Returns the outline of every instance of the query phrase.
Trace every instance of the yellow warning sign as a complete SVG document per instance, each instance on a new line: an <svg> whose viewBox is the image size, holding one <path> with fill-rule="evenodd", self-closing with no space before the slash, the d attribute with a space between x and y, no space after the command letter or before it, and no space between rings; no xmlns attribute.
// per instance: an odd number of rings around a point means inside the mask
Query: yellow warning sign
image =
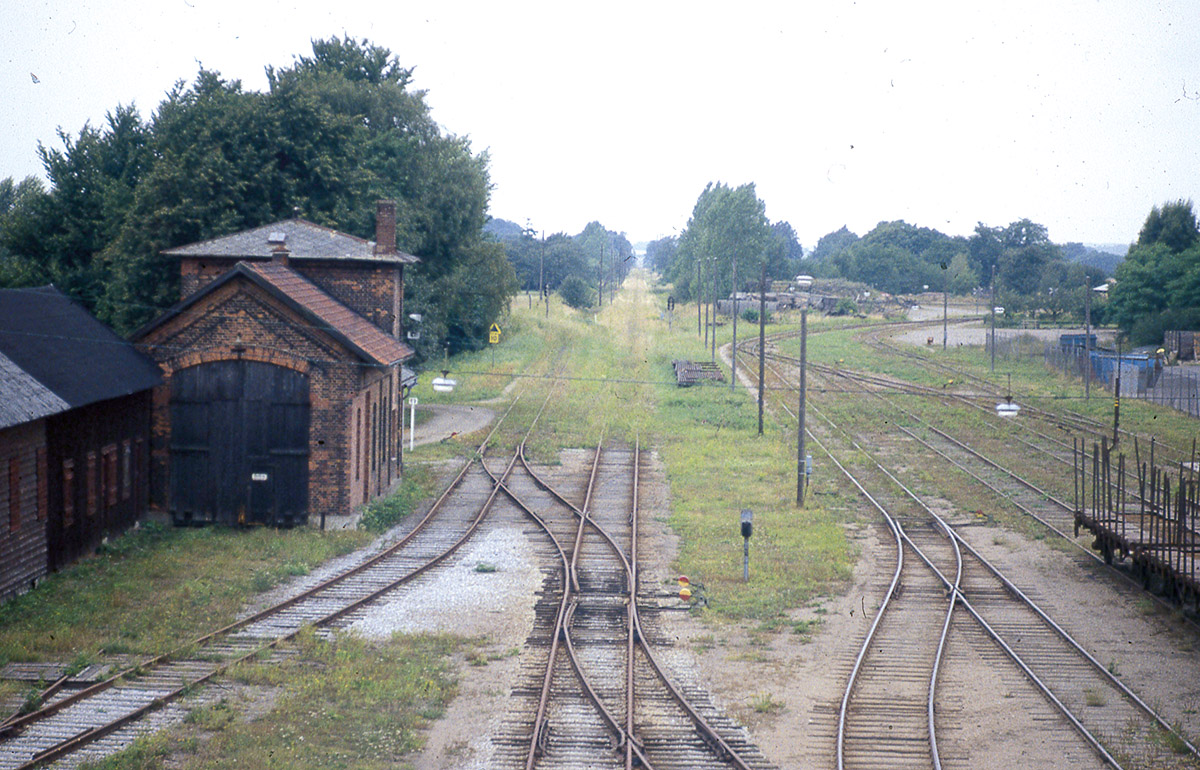
<svg viewBox="0 0 1200 770"><path fill-rule="evenodd" d="M489 344L497 344L500 340L501 330L497 323L492 323L489 330Z"/></svg>

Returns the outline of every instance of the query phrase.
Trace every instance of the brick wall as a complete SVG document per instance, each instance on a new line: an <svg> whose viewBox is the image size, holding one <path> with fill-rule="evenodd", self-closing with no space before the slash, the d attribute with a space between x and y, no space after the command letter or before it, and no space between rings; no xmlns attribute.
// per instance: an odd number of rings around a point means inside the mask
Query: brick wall
<svg viewBox="0 0 1200 770"><path fill-rule="evenodd" d="M397 425L397 376L398 366L372 373L351 404L350 424L350 508L354 509L370 500L387 492L400 477L400 436Z"/></svg>
<svg viewBox="0 0 1200 770"><path fill-rule="evenodd" d="M46 527L45 438L44 421L39 420L0 431L0 600L24 591L46 574L48 569Z"/></svg>
<svg viewBox="0 0 1200 770"><path fill-rule="evenodd" d="M183 258L181 262L181 279L180 283L181 299L185 299L229 270L238 261L233 259L221 259L213 260L189 258Z"/></svg>
<svg viewBox="0 0 1200 770"><path fill-rule="evenodd" d="M390 265L373 265L360 263L344 264L299 260L292 260L289 265L343 304L368 320L387 334L392 335L394 315L393 310L394 274L395 268Z"/></svg>
<svg viewBox="0 0 1200 770"><path fill-rule="evenodd" d="M361 262L342 262L296 259L289 260L290 267L306 277L340 302L368 320L389 335L393 333L396 268L391 265L378 265ZM221 259L209 259L183 258L181 262L181 298L187 298L225 273L241 260L235 258Z"/></svg>
<svg viewBox="0 0 1200 770"><path fill-rule="evenodd" d="M305 372L309 377L310 413L309 460L309 521L314 524L322 514L333 516L349 514L355 505L351 489L352 402L369 387L381 388L376 379L388 379L390 374L361 364L357 356L247 280L234 280L154 330L138 344L163 367L168 382L154 393L152 503L169 510L168 494L170 415L170 374L179 369L212 361L241 359L261 361ZM391 479L396 472L390 471L379 479Z"/></svg>

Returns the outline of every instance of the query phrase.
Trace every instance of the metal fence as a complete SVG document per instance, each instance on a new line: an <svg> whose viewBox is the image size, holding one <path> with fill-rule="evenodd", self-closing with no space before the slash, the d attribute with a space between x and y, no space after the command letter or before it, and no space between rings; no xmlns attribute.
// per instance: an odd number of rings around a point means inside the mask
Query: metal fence
<svg viewBox="0 0 1200 770"><path fill-rule="evenodd" d="M1064 348L1058 345L1046 344L1043 353L1046 363L1065 373L1082 379L1088 376L1092 383L1108 391L1113 392L1115 376L1119 367L1121 396L1136 398L1171 407L1194 417L1200 417L1200 371L1191 367L1161 367L1155 357L1142 354L1124 354L1119 357L1112 351L1085 350L1078 348Z"/></svg>
<svg viewBox="0 0 1200 770"><path fill-rule="evenodd" d="M1194 417L1200 417L1200 372L1190 367L1170 367L1163 369L1157 383L1138 397L1182 411Z"/></svg>

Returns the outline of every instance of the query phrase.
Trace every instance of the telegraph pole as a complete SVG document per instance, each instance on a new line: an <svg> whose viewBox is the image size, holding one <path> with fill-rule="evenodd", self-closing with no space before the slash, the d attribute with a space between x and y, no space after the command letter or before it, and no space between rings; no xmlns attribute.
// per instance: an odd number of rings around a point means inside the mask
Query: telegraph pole
<svg viewBox="0 0 1200 770"><path fill-rule="evenodd" d="M542 234L541 252L539 262L539 289L541 298L545 305L545 317L548 318L548 308L549 304L545 289L544 272L545 248L545 235L543 229Z"/></svg>
<svg viewBox="0 0 1200 770"><path fill-rule="evenodd" d="M947 350L948 326L948 287L944 284L943 297L943 350Z"/></svg>
<svg viewBox="0 0 1200 770"><path fill-rule="evenodd" d="M990 312L991 328L990 334L991 340L991 359L990 370L994 374L995 366L995 354L996 348L995 325L995 287L996 265L993 265L992 270L991 284L989 293L991 306Z"/></svg>
<svg viewBox="0 0 1200 770"><path fill-rule="evenodd" d="M1090 306L1091 287L1090 286L1090 276L1085 274L1085 336L1084 340L1085 344L1084 367L1085 391L1085 399L1090 399L1090 383L1092 371L1092 364L1090 356L1091 339Z"/></svg>
<svg viewBox="0 0 1200 770"><path fill-rule="evenodd" d="M710 361L715 363L716 334L715 334L717 323L717 282L716 259L714 256L713 261L712 292L711 296L712 318L711 350Z"/></svg>
<svg viewBox="0 0 1200 770"><path fill-rule="evenodd" d="M1115 448L1119 440L1119 416L1121 389L1121 343L1118 337L1117 346L1117 364L1115 373L1114 390L1114 409L1113 432L1112 446Z"/></svg>
<svg viewBox="0 0 1200 770"><path fill-rule="evenodd" d="M736 366L737 344L737 325L738 307L737 298L738 294L737 283L737 271L736 252L733 256L732 267L733 297L733 325L732 330L733 336L731 362L731 374L730 389L735 391L736 385Z"/></svg>
<svg viewBox="0 0 1200 770"><path fill-rule="evenodd" d="M802 507L804 503L806 454L805 447L805 408L806 386L806 346L807 324L807 308L802 309L801 322L800 384L799 391L798 420L797 488L797 506Z"/></svg>
<svg viewBox="0 0 1200 770"><path fill-rule="evenodd" d="M765 343L765 293L766 261L764 257L760 281L759 344L758 399L758 435L763 435L764 389Z"/></svg>
<svg viewBox="0 0 1200 770"><path fill-rule="evenodd" d="M702 303L701 298L701 259L698 255L696 258L696 288L694 293L697 301L697 326L698 338L702 336L702 332L701 307Z"/></svg>

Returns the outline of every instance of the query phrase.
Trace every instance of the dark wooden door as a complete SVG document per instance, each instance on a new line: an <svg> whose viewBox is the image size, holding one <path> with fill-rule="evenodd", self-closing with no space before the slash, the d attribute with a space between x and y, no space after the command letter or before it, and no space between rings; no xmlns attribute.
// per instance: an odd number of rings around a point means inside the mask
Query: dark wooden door
<svg viewBox="0 0 1200 770"><path fill-rule="evenodd" d="M308 446L310 413L307 375L285 368L253 361L221 361L182 369L172 376L171 415L171 507L174 520L179 524L204 523L291 525L305 522L308 505Z"/></svg>

